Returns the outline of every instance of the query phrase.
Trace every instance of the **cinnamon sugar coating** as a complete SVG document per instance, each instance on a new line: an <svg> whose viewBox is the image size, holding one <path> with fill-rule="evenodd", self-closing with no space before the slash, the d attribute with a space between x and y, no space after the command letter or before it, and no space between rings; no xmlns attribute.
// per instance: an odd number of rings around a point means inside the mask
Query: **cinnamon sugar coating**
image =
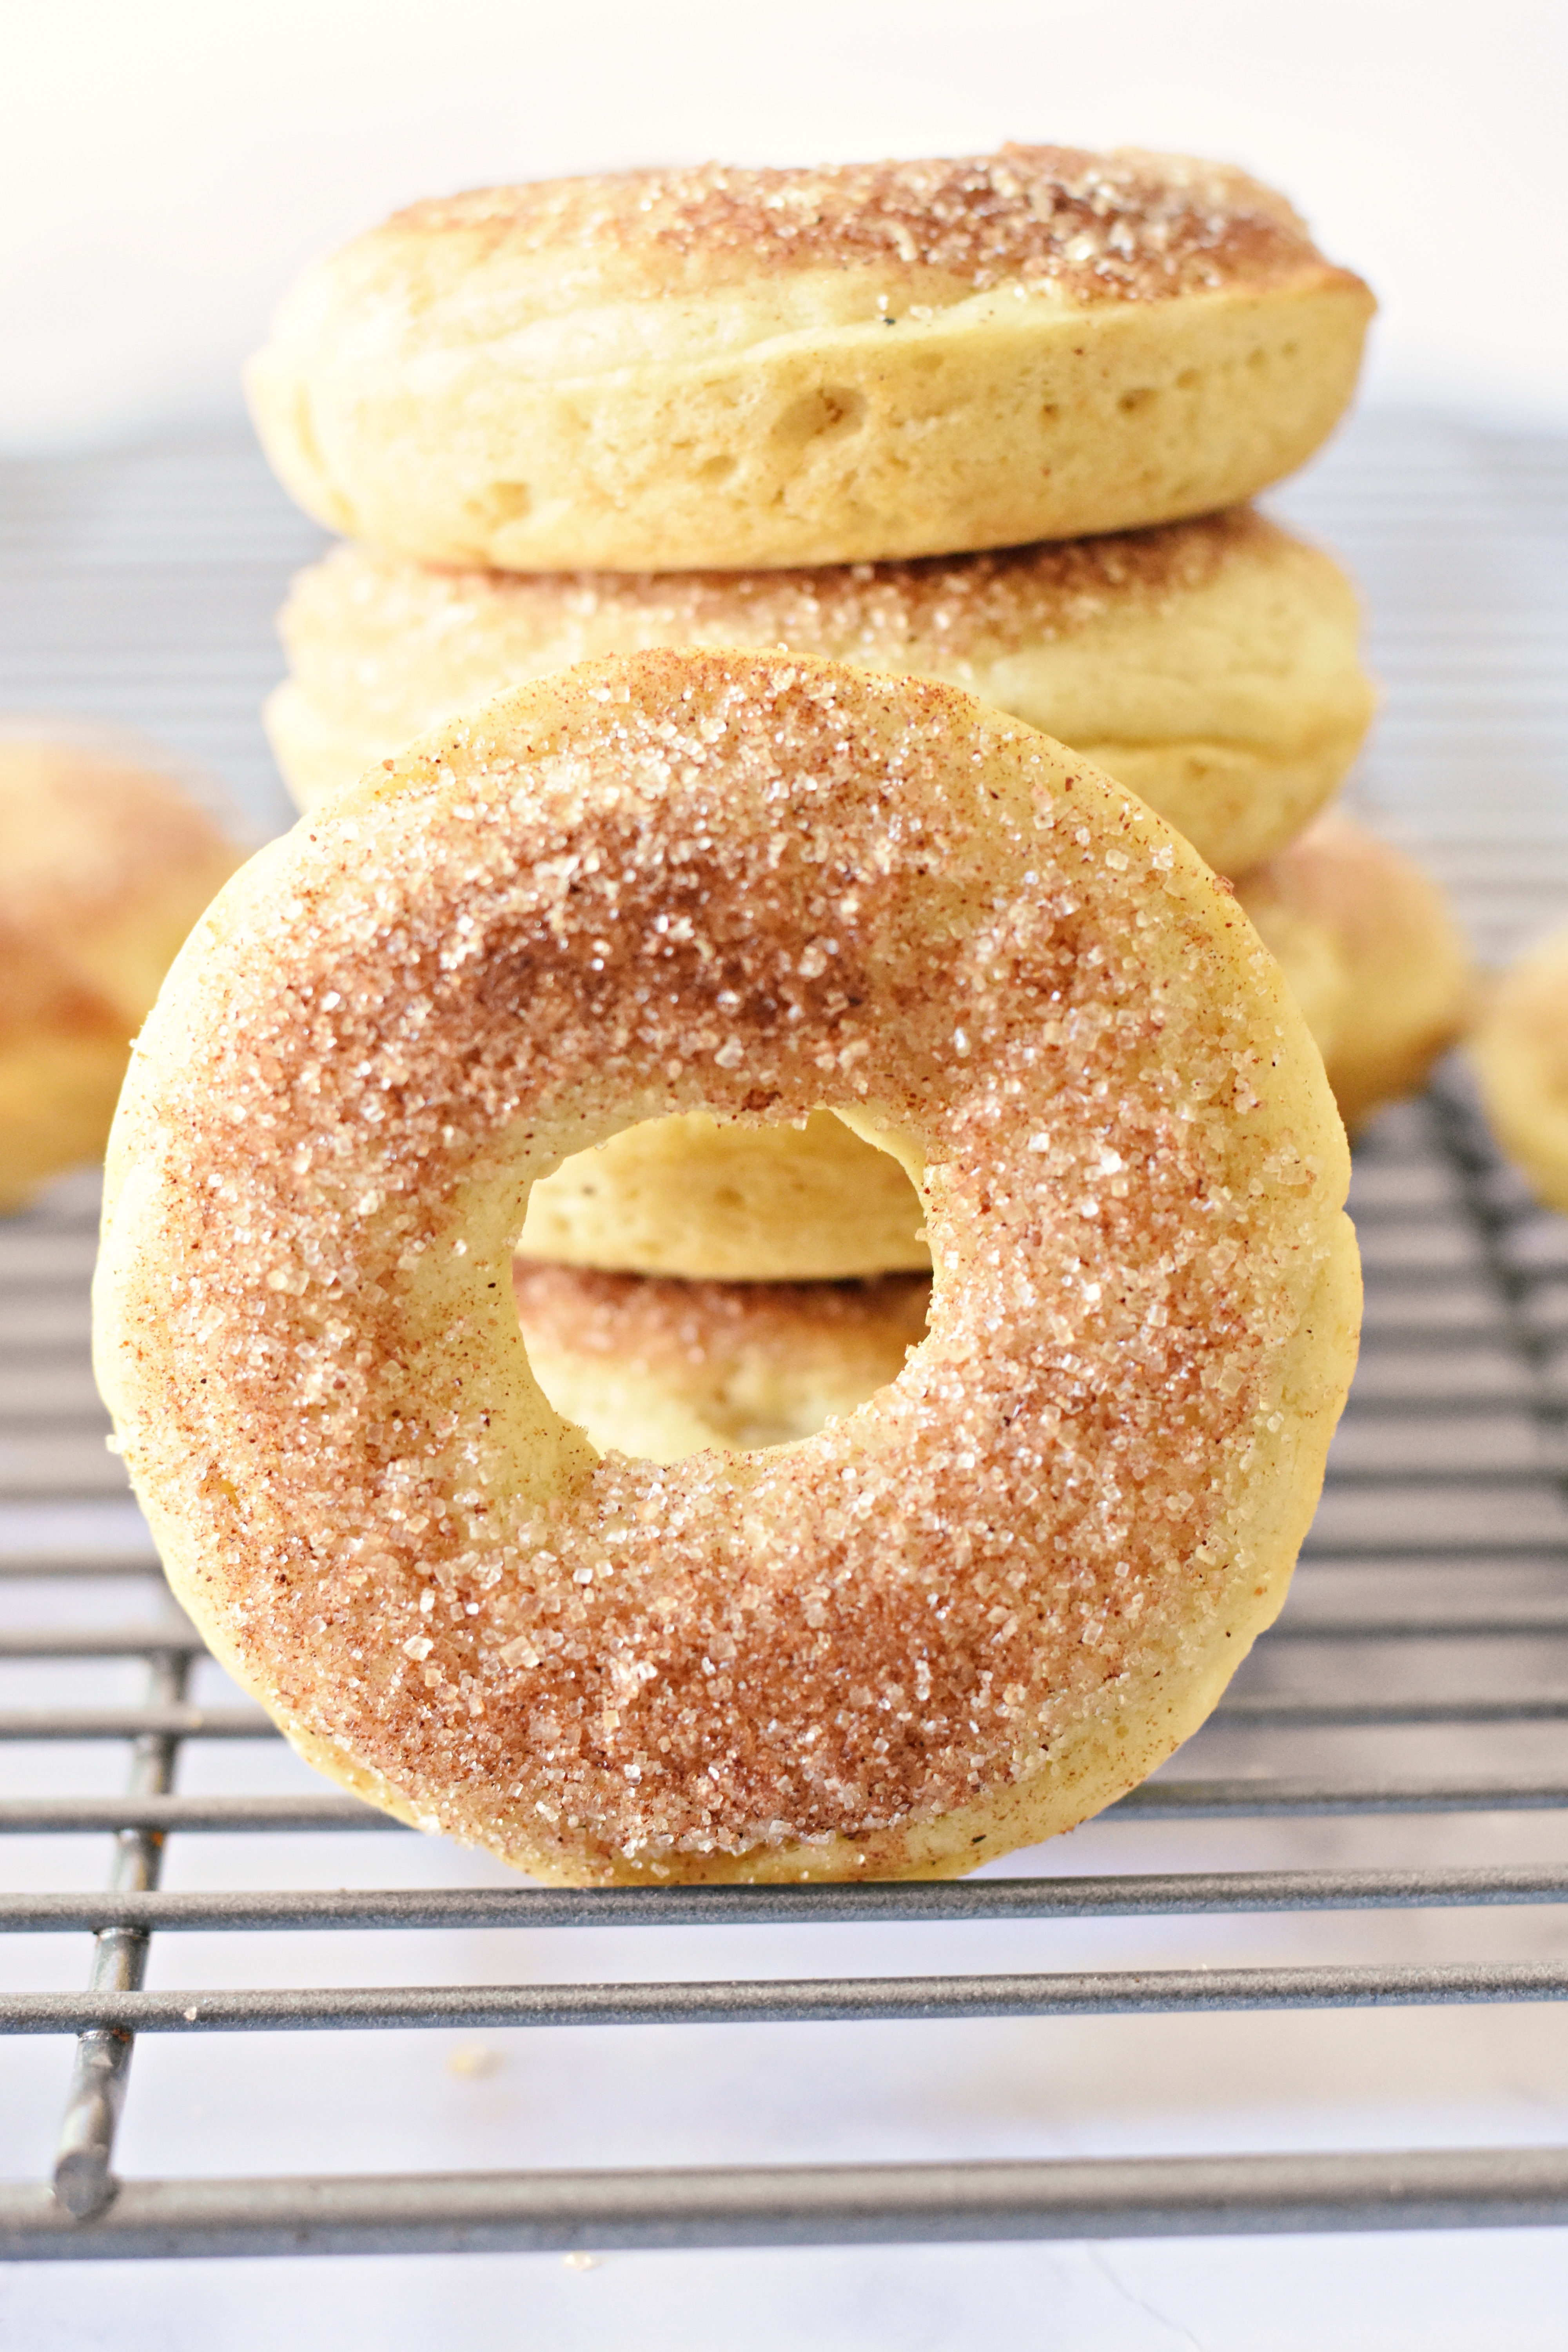
<svg viewBox="0 0 1568 2352"><path fill-rule="evenodd" d="M304 808L357 781L371 762L524 677L661 644L773 647L942 678L1077 747L1171 820L1217 871L1236 875L1286 845L1342 781L1372 711L1372 693L1358 656L1359 613L1353 589L1330 557L1247 509L1156 530L907 563L732 572L637 573L438 571L358 546L341 547L297 577L279 622L292 672L268 704L268 729L289 789Z"/></svg>
<svg viewBox="0 0 1568 2352"><path fill-rule="evenodd" d="M1282 197L1235 167L1127 149L1105 154L1058 146L1008 143L991 155L775 170L709 164L480 189L414 205L393 216L388 230L430 236L455 233L525 255L576 247L627 277L651 270L667 279L695 274L707 285L740 274L873 266L902 277L924 272L976 293L1010 281L1058 287L1076 300L1148 299L1283 275L1321 261L1303 222Z"/></svg>
<svg viewBox="0 0 1568 2352"><path fill-rule="evenodd" d="M99 1376L175 1586L217 1648L310 1758L392 1808L549 1875L582 1879L950 1871L1079 1818L1142 1775L1199 1721L1283 1593L1352 1360L1357 1288L1342 1138L1301 1023L1230 896L1151 812L1065 751L947 688L780 656L655 652L520 688L415 750L257 858L218 902L151 1021L114 1136L98 1301ZM838 1107L921 1174L935 1269L927 1339L872 1405L795 1446L661 1465L594 1452L538 1393L517 1331L509 1268L531 1178L631 1120L681 1111L784 1120Z"/></svg>
<svg viewBox="0 0 1568 2352"><path fill-rule="evenodd" d="M900 1275L839 1282L736 1285L714 1281L686 1282L565 1267L518 1257L512 1266L513 1291L522 1324L550 1344L608 1360L630 1360L656 1373L728 1368L755 1348L780 1353L823 1335L830 1343L853 1342L865 1331L893 1337L900 1347L915 1344L924 1335L930 1286L923 1275Z"/></svg>
<svg viewBox="0 0 1568 2352"><path fill-rule="evenodd" d="M902 1370L911 1349L925 1336L930 1279L918 1274L846 1281L769 1282L690 1281L594 1271L517 1257L512 1267L513 1290L531 1360L551 1402L582 1425L601 1453L613 1448L668 1463L705 1448L751 1450L803 1439L867 1402Z"/></svg>
<svg viewBox="0 0 1568 2352"><path fill-rule="evenodd" d="M1301 543L1256 510L1246 509L1142 531L912 562L751 572L513 574L443 570L426 572L366 548L337 547L323 560L346 598L364 605L400 595L423 617L426 602L448 616L425 625L452 634L462 626L469 606L504 598L522 626L541 635L574 623L585 633L608 614L623 614L647 643L707 642L717 625L742 630L742 642L877 667L919 667L921 656L941 647L959 659L1019 651L1041 640L1093 627L1110 612L1145 604L1159 607L1205 586L1239 556L1265 560L1299 553ZM308 599L322 566L298 576L294 593Z"/></svg>

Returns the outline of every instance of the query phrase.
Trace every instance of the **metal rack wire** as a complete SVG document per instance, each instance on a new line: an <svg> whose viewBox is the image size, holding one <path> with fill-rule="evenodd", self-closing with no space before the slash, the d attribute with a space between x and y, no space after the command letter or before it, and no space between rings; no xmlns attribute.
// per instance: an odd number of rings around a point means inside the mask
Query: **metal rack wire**
<svg viewBox="0 0 1568 2352"><path fill-rule="evenodd" d="M371 1828L409 1834L347 1799L183 1796L175 1782L187 1747L275 1737L253 1707L194 1706L184 1694L201 1643L166 1612L117 1628L22 1626L0 1635L0 1654L15 1664L141 1658L147 1687L141 1705L13 1709L0 1716L0 1740L125 1742L132 1760L122 1798L34 1796L0 1804L0 1833L113 1832L111 1883L100 1892L20 1892L0 1898L0 1925L13 1932L75 1930L93 1937L86 1990L0 1996L0 2023L15 2033L75 2034L76 2054L52 2183L0 2190L0 2252L17 2257L800 2243L1404 2227L1568 2221L1568 2150L1533 2148L984 2163L115 2182L113 2147L137 2034L328 2030L1084 2016L1554 2000L1568 1998L1568 1961L1349 1964L697 1982L150 1990L143 1980L153 1935L314 1929L1072 1919L1568 1903L1568 1864L1424 1869L1392 1857L1383 1867L983 1877L951 1885L573 1892L512 1887L166 1894L157 1881L174 1834ZM1180 1759L1114 1811L1139 1822L1568 1810L1568 1769L1506 1774L1467 1769L1464 1733L1490 1726L1568 1724L1568 1687L1487 1690L1485 1659L1500 1641L1568 1641L1568 1518L1556 1348L1568 1334L1568 1227L1533 1213L1496 1160L1461 1089L1453 1082L1394 1121L1358 1170L1355 1201L1369 1274L1366 1363L1291 1606L1262 1652L1290 1670L1228 1697L1216 1721L1252 1741L1247 1771L1199 1779ZM0 1357L0 1454L7 1491L103 1496L119 1475L79 1384L87 1223L57 1212L0 1228L0 1259L16 1330L64 1335ZM1394 1780L1332 1767L1311 1776L1277 1769L1296 1732L1436 1725L1450 1737L1452 1769ZM92 1573L146 1579L145 1553L6 1557L0 1595ZM1462 1672L1390 1671L1371 1696L1343 1689L1344 1655L1367 1644L1390 1660L1452 1661ZM1472 1595L1459 1610L1409 1591L1411 1561L1464 1566ZM1354 1604L1324 1607L1314 1570L1354 1568ZM1520 1449L1520 1409L1538 1442Z"/></svg>

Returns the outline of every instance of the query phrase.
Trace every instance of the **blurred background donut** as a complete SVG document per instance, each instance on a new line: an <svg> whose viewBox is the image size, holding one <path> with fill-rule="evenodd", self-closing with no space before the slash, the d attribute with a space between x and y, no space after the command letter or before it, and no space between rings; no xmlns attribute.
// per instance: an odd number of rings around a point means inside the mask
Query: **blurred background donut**
<svg viewBox="0 0 1568 2352"><path fill-rule="evenodd" d="M178 949L215 891L240 862L242 852L175 778L106 744L21 732L0 732L0 1211L22 1205L46 1178L102 1153L132 1043Z"/></svg>

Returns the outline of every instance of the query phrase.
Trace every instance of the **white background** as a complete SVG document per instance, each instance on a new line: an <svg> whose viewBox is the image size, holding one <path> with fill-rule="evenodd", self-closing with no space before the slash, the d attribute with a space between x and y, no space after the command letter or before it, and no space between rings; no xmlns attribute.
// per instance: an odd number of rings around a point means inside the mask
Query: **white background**
<svg viewBox="0 0 1568 2352"><path fill-rule="evenodd" d="M892 153L963 152L1010 138L1173 147L1243 162L1294 195L1331 253L1368 275L1384 300L1369 384L1372 397L1512 421L1568 422L1568 275L1563 264L1562 107L1568 80L1568 10L1557 0L276 0L246 8L199 0L59 0L11 12L0 83L0 450L112 439L150 425L234 410L237 363L259 338L270 306L303 260L412 198L467 184L660 160L806 161Z"/></svg>

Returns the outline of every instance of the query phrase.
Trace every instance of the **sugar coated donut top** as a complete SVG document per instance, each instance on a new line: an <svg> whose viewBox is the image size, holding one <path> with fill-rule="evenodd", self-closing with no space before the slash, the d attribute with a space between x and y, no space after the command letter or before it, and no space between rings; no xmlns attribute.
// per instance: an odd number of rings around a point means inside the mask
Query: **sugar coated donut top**
<svg viewBox="0 0 1568 2352"><path fill-rule="evenodd" d="M784 656L664 652L596 664L517 689L411 751L254 859L202 924L150 1022L115 1129L98 1294L97 1361L127 1460L185 1605L309 1756L381 1801L548 1874L582 1878L955 1869L1081 1816L1142 1775L1195 1725L1283 1594L1352 1360L1358 1288L1342 1134L1300 1018L1229 893L1151 811L1058 746L947 688ZM898 1152L921 1183L935 1266L928 1337L873 1404L781 1451L656 1464L595 1453L533 1384L513 1311L510 1259L533 1177L632 1120L681 1111L788 1120L826 1104Z"/></svg>
<svg viewBox="0 0 1568 2352"><path fill-rule="evenodd" d="M553 667L643 645L718 642L717 630L741 629L743 642L880 667L921 669L933 659L975 664L1098 629L1114 615L1169 612L1228 573L1305 583L1298 597L1349 613L1356 708L1366 700L1353 653L1354 593L1331 558L1248 508L1140 531L914 562L742 572L512 573L421 567L364 547L342 546L296 577L279 624L299 668L342 709L357 678L360 702L373 710L395 691L399 646L412 641L426 662L438 646L458 663L474 633L509 621L513 656L548 652ZM628 641L612 647L602 642L612 631ZM331 677L334 656L346 674Z"/></svg>
<svg viewBox="0 0 1568 2352"><path fill-rule="evenodd" d="M930 1278L913 1274L847 1282L759 1283L696 1282L591 1271L519 1257L513 1265L513 1288L531 1364L556 1409L581 1424L602 1454L613 1448L668 1463L705 1448L755 1449L811 1436L835 1416L851 1412L902 1370L909 1352L925 1335Z"/></svg>
<svg viewBox="0 0 1568 2352"><path fill-rule="evenodd" d="M268 729L290 791L304 808L356 781L373 761L512 683L590 658L660 645L786 646L792 651L943 678L1084 751L1173 823L1215 869L1234 876L1286 845L1343 779L1370 717L1373 698L1358 654L1360 614L1352 586L1329 556L1247 509L1144 531L910 562L743 572L526 573L437 569L363 547L342 546L296 578L279 624L293 673L268 703Z"/></svg>
<svg viewBox="0 0 1568 2352"><path fill-rule="evenodd" d="M1331 560L1250 508L1139 531L918 561L742 572L511 573L418 567L368 548L342 545L296 578L281 621L288 643L312 653L311 624L342 625L352 609L401 599L406 622L442 637L461 639L470 624L469 604L502 600L522 627L542 635L575 625L584 635L584 658L591 658L589 632L611 614L648 631L647 642L704 641L717 625L743 625L750 642L879 667L918 667L915 655L941 646L961 660L1020 650L1041 640L1092 628L1110 613L1130 607L1163 607L1205 587L1238 562L1331 566Z"/></svg>
<svg viewBox="0 0 1568 2352"><path fill-rule="evenodd" d="M522 1320L556 1349L584 1357L635 1362L639 1370L676 1377L705 1372L717 1362L725 1372L752 1349L785 1360L793 1348L809 1353L855 1347L866 1332L895 1332L900 1345L913 1345L924 1335L931 1286L923 1275L899 1274L844 1282L732 1284L712 1281L688 1282L567 1267L519 1257L512 1264L513 1291Z"/></svg>
<svg viewBox="0 0 1568 2352"><path fill-rule="evenodd" d="M503 247L519 256L577 254L581 267L629 288L721 284L764 273L871 268L903 283L928 277L949 290L982 292L1010 281L1058 289L1075 301L1142 300L1289 275L1322 262L1304 223L1282 196L1239 170L1182 156L1013 143L992 155L779 169L701 165L486 188L418 204L394 215L383 235L468 238L477 249Z"/></svg>

